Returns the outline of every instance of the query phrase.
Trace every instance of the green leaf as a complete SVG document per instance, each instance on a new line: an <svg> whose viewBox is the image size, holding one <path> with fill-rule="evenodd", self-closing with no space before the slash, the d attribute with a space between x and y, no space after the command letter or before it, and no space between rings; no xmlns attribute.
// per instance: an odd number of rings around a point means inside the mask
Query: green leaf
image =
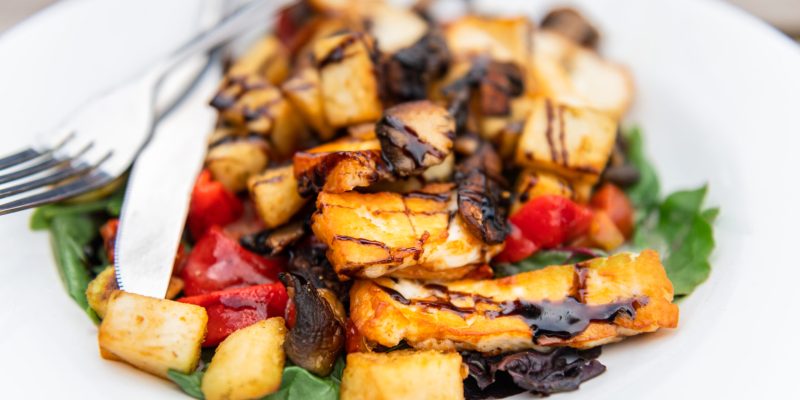
<svg viewBox="0 0 800 400"><path fill-rule="evenodd" d="M48 228L53 218L62 215L87 215L96 212L104 211L111 216L118 216L120 212L125 190L118 190L107 198L85 203L73 204L56 204L43 206L36 209L33 214L30 221L30 228L33 230L43 230Z"/></svg>
<svg viewBox="0 0 800 400"><path fill-rule="evenodd" d="M639 171L640 177L639 182L627 190L628 195L637 210L637 222L641 222L658 207L660 196L660 183L655 169L649 161L645 153L643 136L639 127L631 127L626 134L628 145L628 159L635 168Z"/></svg>
<svg viewBox="0 0 800 400"><path fill-rule="evenodd" d="M596 257L601 257L606 255L603 251L592 249L585 253L567 249L553 249L549 250L543 250L536 253L527 259L514 263L507 263L499 264L494 267L496 277L504 277L518 274L524 272L539 270L548 266L569 264L579 262Z"/></svg>
<svg viewBox="0 0 800 400"><path fill-rule="evenodd" d="M190 396L201 400L205 398L201 390L201 381L205 371L198 370L190 374L185 374L175 370L170 369L168 372L168 377L181 388L184 392Z"/></svg>
<svg viewBox="0 0 800 400"><path fill-rule="evenodd" d="M97 234L97 226L91 217L70 213L54 215L49 222L51 237L51 242L60 275L68 293L78 304L95 322L99 321L97 315L89 306L85 292L91 277L84 254L84 247L88 245Z"/></svg>
<svg viewBox="0 0 800 400"><path fill-rule="evenodd" d="M331 374L327 377L321 378L302 368L294 365L288 366L284 369L283 377L281 387L278 391L265 397L264 400L303 400L307 399L324 400L338 400L342 375L345 365L344 361L341 357L337 361Z"/></svg>

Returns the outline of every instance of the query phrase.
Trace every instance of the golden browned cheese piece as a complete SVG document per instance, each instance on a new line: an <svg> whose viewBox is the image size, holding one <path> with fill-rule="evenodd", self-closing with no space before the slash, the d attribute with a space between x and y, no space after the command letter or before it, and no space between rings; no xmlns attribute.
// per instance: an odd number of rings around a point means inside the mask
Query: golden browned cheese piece
<svg viewBox="0 0 800 400"><path fill-rule="evenodd" d="M381 156L381 147L378 139L363 140L346 137L308 150L298 152L293 156L294 174L297 179L300 193L305 196L321 191L340 193L352 190L357 187L366 187L390 175Z"/></svg>
<svg viewBox="0 0 800 400"><path fill-rule="evenodd" d="M625 337L677 326L679 310L673 301L673 288L655 251L647 250L638 255L627 253L595 259L574 265L553 266L496 280L466 280L434 285L413 281L382 278L372 281L358 280L351 290L351 319L358 333L370 341L389 347L397 345L403 340L416 349L457 349L496 353L551 346L568 346L583 349L621 340ZM564 326L558 318L568 309L575 322ZM534 320L537 309L553 319Z"/></svg>
<svg viewBox="0 0 800 400"><path fill-rule="evenodd" d="M374 193L320 193L317 200L317 211L312 218L312 228L317 237L328 246L328 258L340 277L362 277L373 278L385 275L423 279L458 279L481 268L502 248L502 244L491 246L469 232L464 222L456 212L457 204L451 185L438 184L425 187L426 192L415 192L403 194L386 192Z"/></svg>

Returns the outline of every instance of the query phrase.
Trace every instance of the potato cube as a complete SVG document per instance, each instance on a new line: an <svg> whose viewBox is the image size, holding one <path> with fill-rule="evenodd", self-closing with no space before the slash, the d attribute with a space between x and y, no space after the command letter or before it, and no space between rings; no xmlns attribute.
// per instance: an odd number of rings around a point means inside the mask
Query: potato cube
<svg viewBox="0 0 800 400"><path fill-rule="evenodd" d="M119 289L116 279L115 270L113 266L109 266L99 274L88 284L86 292L87 299L90 306L100 318L104 318L108 301L112 293ZM171 277L166 295L166 299L174 299L180 293L184 286L184 281L176 277Z"/></svg>
<svg viewBox="0 0 800 400"><path fill-rule="evenodd" d="M287 331L282 317L276 317L261 321L232 333L218 346L201 383L202 392L207 400L236 400L257 399L274 392L280 388L285 358L283 346Z"/></svg>
<svg viewBox="0 0 800 400"><path fill-rule="evenodd" d="M206 164L214 179L220 182L229 190L235 193L247 188L247 181L249 177L258 173L266 167L268 161L266 144L263 140L243 139L216 145L210 148L206 156Z"/></svg>
<svg viewBox="0 0 800 400"><path fill-rule="evenodd" d="M379 120L382 113L382 106L379 96L379 85L375 73L376 67L372 60L372 43L368 43L368 37L359 33L343 33L318 40L314 46L315 61L320 72L324 112L329 123L334 127L341 127L359 123Z"/></svg>
<svg viewBox="0 0 800 400"><path fill-rule="evenodd" d="M569 179L589 184L596 183L611 154L616 136L617 123L607 115L598 111L557 103L549 99L539 98L534 103L518 145L516 156L516 165L554 172Z"/></svg>
<svg viewBox="0 0 800 400"><path fill-rule="evenodd" d="M368 3L367 11L365 10L366 17L371 21L369 28L370 32L376 40L378 48L382 54L392 54L404 48L411 46L423 37L428 30L428 24L416 13L409 9L389 4L379 3Z"/></svg>
<svg viewBox="0 0 800 400"><path fill-rule="evenodd" d="M282 89L287 98L297 110L302 114L306 121L317 133L320 139L325 141L329 140L334 136L335 132L334 128L329 124L325 115L323 107L319 73L315 68L304 68L282 85Z"/></svg>
<svg viewBox="0 0 800 400"><path fill-rule="evenodd" d="M453 55L460 58L467 58L477 55L489 55L492 59L502 62L513 62L524 69L530 60L530 41L532 26L527 17L505 18L489 18L470 15L459 19L445 26L444 34L449 48Z"/></svg>
<svg viewBox="0 0 800 400"><path fill-rule="evenodd" d="M385 353L352 353L348 354L342 381L340 399L345 400L395 400L410 399L443 400L464 399L463 380L466 376L466 371L462 367L461 357L457 352L441 353L437 351L421 351L401 350Z"/></svg>
<svg viewBox="0 0 800 400"><path fill-rule="evenodd" d="M99 329L98 340L102 357L123 361L152 374L166 378L168 370L172 369L185 373L193 372L199 360L201 344L206 333L207 313L203 307L162 299L153 298L116 290L111 295L108 301L105 317Z"/></svg>
<svg viewBox="0 0 800 400"><path fill-rule="evenodd" d="M227 75L232 76L244 76L256 74L261 76L274 85L278 85L286 79L289 71L289 56L288 51L278 39L273 35L268 35L259 40L249 48L245 54L238 58L230 68Z"/></svg>
<svg viewBox="0 0 800 400"><path fill-rule="evenodd" d="M259 175L250 178L248 185L251 196L254 201L258 213L268 229L277 227L289 221L303 206L307 200L300 196L292 165L268 169Z"/></svg>

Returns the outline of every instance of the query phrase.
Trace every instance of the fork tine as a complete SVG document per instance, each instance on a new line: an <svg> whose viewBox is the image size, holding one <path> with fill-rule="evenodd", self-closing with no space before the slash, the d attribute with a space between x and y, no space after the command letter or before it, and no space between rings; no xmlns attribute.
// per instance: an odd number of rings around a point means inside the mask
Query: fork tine
<svg viewBox="0 0 800 400"><path fill-rule="evenodd" d="M28 161L37 157L41 155L41 153L35 150L28 148L11 155L1 158L0 159L0 170Z"/></svg>
<svg viewBox="0 0 800 400"><path fill-rule="evenodd" d="M84 174L94 168L94 167L87 165L80 165L77 167L68 167L53 174L37 179L6 188L0 190L0 199L15 195L47 185L54 184L76 176Z"/></svg>
<svg viewBox="0 0 800 400"><path fill-rule="evenodd" d="M76 153L74 156L62 159L51 155L49 156L43 161L29 167L10 173L4 175L0 175L0 184L3 184L22 178L38 173L59 165L70 162L77 159L89 150L90 150L94 143L89 143Z"/></svg>
<svg viewBox="0 0 800 400"><path fill-rule="evenodd" d="M47 204L51 203L97 189L111 182L114 178L106 174L95 171L81 177L74 181L64 185L56 187L48 191L0 205L0 215L3 215Z"/></svg>

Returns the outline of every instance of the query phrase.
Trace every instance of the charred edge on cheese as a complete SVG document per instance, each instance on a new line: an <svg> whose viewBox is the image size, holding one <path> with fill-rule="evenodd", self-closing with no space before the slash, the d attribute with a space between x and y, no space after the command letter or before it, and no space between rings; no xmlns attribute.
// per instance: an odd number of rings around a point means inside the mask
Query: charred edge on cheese
<svg viewBox="0 0 800 400"><path fill-rule="evenodd" d="M379 152L375 151L337 151L339 152L321 153L311 153L311 157L318 157L322 160L313 166L310 171L297 176L299 194L304 197L309 197L323 190L328 177L338 164L346 160L353 160L362 165L369 165L374 164L376 167L369 173L368 180L373 183L378 181L391 175L389 170Z"/></svg>

